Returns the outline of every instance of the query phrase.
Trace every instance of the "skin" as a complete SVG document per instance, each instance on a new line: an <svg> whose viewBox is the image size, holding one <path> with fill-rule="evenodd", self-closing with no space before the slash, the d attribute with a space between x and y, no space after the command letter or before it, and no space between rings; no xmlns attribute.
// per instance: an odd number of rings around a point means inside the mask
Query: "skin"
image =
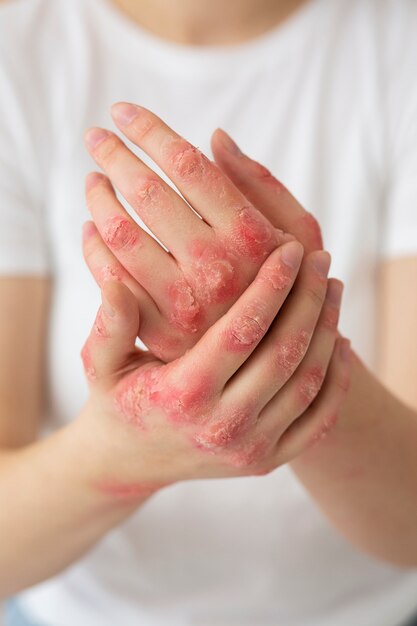
<svg viewBox="0 0 417 626"><path fill-rule="evenodd" d="M1 542L0 595L6 596L55 574L79 558L104 535L140 508L152 492L150 486L137 480L130 484L108 479L109 469L119 470L122 461L114 458L114 430L89 428L101 416L93 414L89 406L68 426L39 441L35 441L41 419L41 390L44 385L45 342L39 340L47 321L49 282L28 275L25 279L15 278L0 279L1 322L0 327L1 382L0 423L2 446L0 457L0 500L9 504L0 508L0 534L5 537L14 536L14 542ZM357 404L341 412L336 427L339 433L338 446L327 447L331 436L315 446L320 455L309 454L305 468L298 466L297 471L305 487L348 540L390 562L406 566L417 561L417 551L410 536L412 520L416 519L414 478L417 474L413 469L415 432L413 425L414 413L386 395L377 404L375 396L381 395L379 382L370 386L368 373L363 378L364 389L351 395L359 398ZM405 324L398 322L404 315L401 285L407 287L407 301L410 311L417 306L417 293L409 288L415 276L417 259L385 263L381 268L381 310L383 322L379 329L379 344L385 360L388 383L395 389L400 382L399 394L413 398L414 380L397 381L396 373L400 368L413 372L417 340L414 323L407 325L407 341L403 340ZM216 25L216 16L225 41L243 39L240 33L252 35L253 16L237 26L236 17L220 11L215 3L202 0L192 6L205 6L204 25ZM299 205L293 204L289 212L285 203L276 204L280 224L294 215L297 235L308 253L311 233L300 217ZM123 326L137 310L136 301L127 300L116 289L108 296ZM267 217L270 213L266 190L258 206ZM32 362L30 382L23 376L27 370L18 354L25 354L25 363ZM169 33L170 20L165 20L168 27L164 36L178 41L178 28ZM259 6L258 2L239 0L239 7ZM361 368L350 389L356 389L363 372ZM145 7L138 1L129 3L131 10ZM378 520L378 543L373 536L376 516ZM130 433L120 440L121 449L130 439ZM221 162L221 147L217 144L216 161ZM182 4L185 10L177 15L187 20L187 6ZM190 33L194 16L185 30ZM213 437L221 430L213 425ZM269 26L279 22L271 17ZM223 155L224 168L229 155ZM404 538L402 546L398 540L400 534ZM146 6L158 6L156 0ZM13 315L4 314L12 307ZM285 440L285 433L281 438L281 448Z"/></svg>
<svg viewBox="0 0 417 626"><path fill-rule="evenodd" d="M353 361L352 387L336 421L330 416L317 441L321 444L307 450L290 461L290 466L314 498L328 520L353 543L371 554L401 566L416 566L417 547L414 521L417 515L413 507L417 472L417 462L415 458L415 442L417 438L416 412L391 394L365 367L356 355ZM218 129L212 137L212 149L216 163L248 200L276 226L292 233L303 243L307 252L322 247L320 230L312 216L307 214L280 182L264 167L244 155L224 132ZM308 419L304 415L290 426L281 440L281 445L285 446L285 437L302 430ZM382 521L382 531L375 533L374 521L376 512ZM314 373L310 372L310 384L306 387L314 390ZM123 129L129 138L135 140L129 126ZM396 460L393 464L387 464L387 458ZM143 147L139 134L139 145Z"/></svg>

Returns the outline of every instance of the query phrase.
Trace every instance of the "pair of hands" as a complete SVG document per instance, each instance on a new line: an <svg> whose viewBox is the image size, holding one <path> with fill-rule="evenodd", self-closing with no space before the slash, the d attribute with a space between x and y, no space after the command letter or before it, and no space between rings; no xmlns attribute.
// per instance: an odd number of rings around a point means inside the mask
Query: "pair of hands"
<svg viewBox="0 0 417 626"><path fill-rule="evenodd" d="M111 494L130 498L149 494L167 484L185 479L264 474L291 460L325 435L334 423L349 386L349 342L338 337L337 326L343 285L327 277L331 257L323 251L318 224L265 168L242 154L224 131L216 130L211 141L215 164L147 109L121 103L112 107L113 118L120 130L151 157L179 189L183 198L131 152L116 135L102 129L91 129L86 135L87 148L107 176L92 172L86 182L87 202L94 221L85 225L83 249L86 261L101 289L103 302L82 354L91 390L87 413L91 429L100 430L105 443L118 452L99 480L98 487ZM113 182L161 244L136 224L116 198ZM149 353L134 347L137 335L149 347Z"/></svg>

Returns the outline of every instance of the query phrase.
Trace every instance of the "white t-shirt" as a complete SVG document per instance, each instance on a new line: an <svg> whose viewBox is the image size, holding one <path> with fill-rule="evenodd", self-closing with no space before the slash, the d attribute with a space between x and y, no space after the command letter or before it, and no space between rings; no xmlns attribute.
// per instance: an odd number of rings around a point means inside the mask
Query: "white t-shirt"
<svg viewBox="0 0 417 626"><path fill-rule="evenodd" d="M163 41L134 25L106 0L15 0L0 7L0 271L4 274L50 274L54 281L49 333L49 417L54 428L75 417L87 395L79 354L98 307L99 292L81 258L80 227L88 217L84 196L84 175L96 166L83 147L83 133L89 125L113 127L108 109L115 100L143 103L209 155L209 136L217 125L227 129L245 151L268 166L319 219L333 262L332 274L346 282L341 328L370 367L375 365L375 275L381 259L417 252L417 3L412 0L312 0L285 23L253 41L227 48L192 48ZM287 465L264 477L192 481L171 486L151 498L132 518L109 534L89 554L60 575L21 594L22 605L34 620L45 626L396 626L417 610L417 570L398 569L362 553L332 528Z"/></svg>

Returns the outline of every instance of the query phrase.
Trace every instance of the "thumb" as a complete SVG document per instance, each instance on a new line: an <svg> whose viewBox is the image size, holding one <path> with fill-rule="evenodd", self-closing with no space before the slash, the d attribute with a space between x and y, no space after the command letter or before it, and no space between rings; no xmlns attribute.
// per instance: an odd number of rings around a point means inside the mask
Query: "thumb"
<svg viewBox="0 0 417 626"><path fill-rule="evenodd" d="M139 328L139 310L135 297L123 283L116 281L106 281L103 285L101 290L102 304L99 309L91 332L81 352L84 367L87 378L92 382L100 378L117 374L121 368L127 365L134 353L137 357L138 352L135 343Z"/></svg>

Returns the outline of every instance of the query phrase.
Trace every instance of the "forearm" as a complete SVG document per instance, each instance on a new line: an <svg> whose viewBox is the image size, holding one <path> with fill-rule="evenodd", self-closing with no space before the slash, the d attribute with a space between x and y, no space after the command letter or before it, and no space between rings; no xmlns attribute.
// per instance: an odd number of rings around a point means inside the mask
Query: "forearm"
<svg viewBox="0 0 417 626"><path fill-rule="evenodd" d="M0 597L5 597L54 575L78 559L108 531L123 521L146 499L123 502L117 501L102 493L94 485L96 477L100 472L92 443L84 434L78 420L47 438L21 449L0 453Z"/></svg>
<svg viewBox="0 0 417 626"><path fill-rule="evenodd" d="M291 467L332 524L354 544L366 552L400 566L417 567L417 415L389 393L371 374L357 358L353 356L353 375L349 396L336 425L326 438L290 463Z"/></svg>

